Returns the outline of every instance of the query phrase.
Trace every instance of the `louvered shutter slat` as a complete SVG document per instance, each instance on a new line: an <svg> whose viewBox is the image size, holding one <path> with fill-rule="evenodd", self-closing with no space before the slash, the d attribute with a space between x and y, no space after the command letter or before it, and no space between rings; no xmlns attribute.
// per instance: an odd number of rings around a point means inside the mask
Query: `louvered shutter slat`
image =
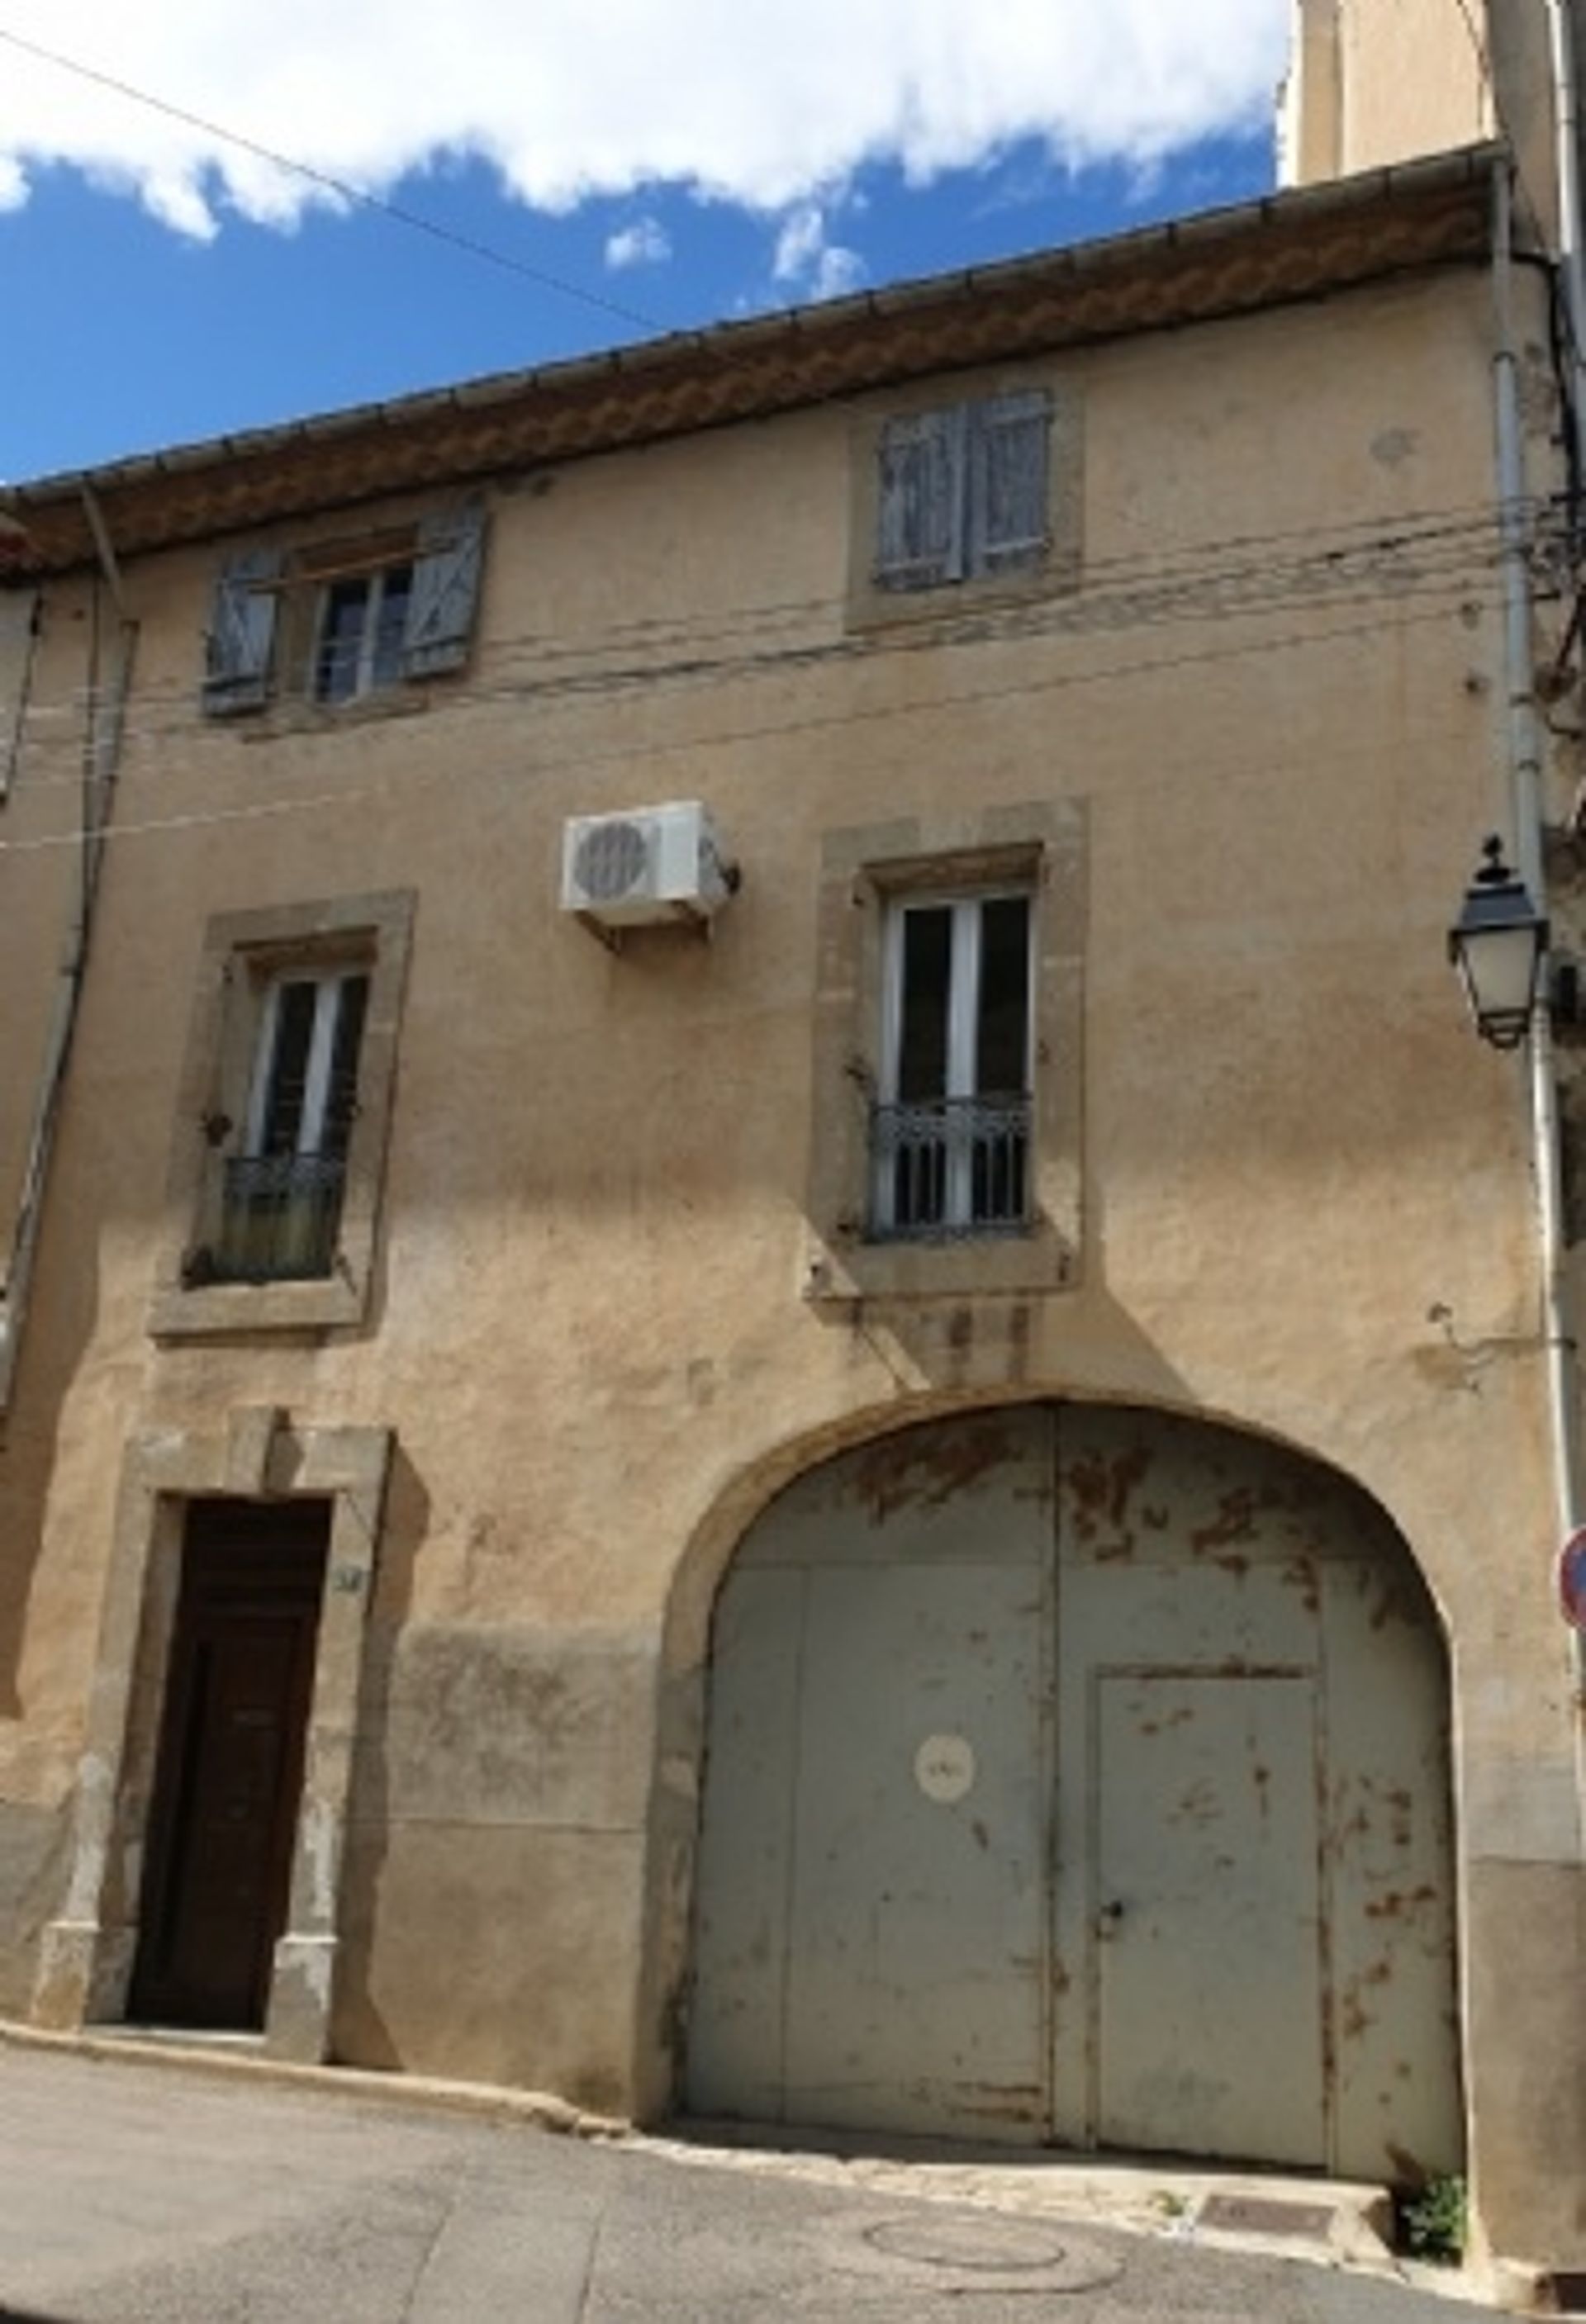
<svg viewBox="0 0 1586 2324"><path fill-rule="evenodd" d="M229 558L217 579L207 640L207 666L202 695L203 710L210 716L225 716L262 707L268 700L281 558L275 549L259 549Z"/></svg>
<svg viewBox="0 0 1586 2324"><path fill-rule="evenodd" d="M0 598L0 803L8 796L22 751L27 702L37 635L40 594L34 587Z"/></svg>
<svg viewBox="0 0 1586 2324"><path fill-rule="evenodd" d="M401 670L404 678L418 679L455 670L465 664L470 649L483 567L484 514L483 503L474 500L425 520L420 528L404 628Z"/></svg>
<svg viewBox="0 0 1586 2324"><path fill-rule="evenodd" d="M880 442L878 549L875 578L880 586L898 589L924 588L960 577L963 568L963 414L955 411L936 411L888 421Z"/></svg>
<svg viewBox="0 0 1586 2324"><path fill-rule="evenodd" d="M995 398L975 408L971 472L971 570L989 573L1038 562L1048 548L1048 462L1051 409L1048 394L1038 389Z"/></svg>

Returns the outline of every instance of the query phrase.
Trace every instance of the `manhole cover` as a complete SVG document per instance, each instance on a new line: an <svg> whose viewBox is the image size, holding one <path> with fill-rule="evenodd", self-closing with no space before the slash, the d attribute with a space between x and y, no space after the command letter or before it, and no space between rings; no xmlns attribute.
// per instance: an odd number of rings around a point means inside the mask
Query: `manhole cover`
<svg viewBox="0 0 1586 2324"><path fill-rule="evenodd" d="M1196 2223L1212 2229L1272 2236L1325 2239L1334 2217L1332 2207L1267 2198L1214 2195L1202 2202Z"/></svg>
<svg viewBox="0 0 1586 2324"><path fill-rule="evenodd" d="M888 2220L865 2230L866 2240L878 2250L895 2257L919 2261L936 2267L1000 2271L1056 2268L1066 2259L1066 2245L1056 2235L1019 2224L978 2219L947 2219L940 2220Z"/></svg>
<svg viewBox="0 0 1586 2324"><path fill-rule="evenodd" d="M877 2276L927 2292L1022 2292L1076 2293L1110 2286L1123 2273L1123 2261L1107 2246L1045 2224L990 2212L934 2211L927 2207L909 2214L890 2216L845 2227L827 2250L827 2258L845 2272Z"/></svg>

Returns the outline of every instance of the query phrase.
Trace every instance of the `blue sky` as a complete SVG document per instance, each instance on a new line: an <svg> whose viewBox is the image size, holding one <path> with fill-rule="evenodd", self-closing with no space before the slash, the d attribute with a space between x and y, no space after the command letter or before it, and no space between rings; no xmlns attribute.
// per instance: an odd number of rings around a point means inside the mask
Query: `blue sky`
<svg viewBox="0 0 1586 2324"><path fill-rule="evenodd" d="M393 69L361 118L316 117L226 82L222 54L195 76L179 31L132 54L87 0L58 0L50 16L0 0L0 124L18 118L4 92L32 92L27 141L0 147L0 278L6 355L0 400L0 475L11 481L753 311L1105 234L1260 192L1272 183L1269 107L1276 0L1200 0L1200 12L1242 30L1241 69L1201 78L1150 51L1159 86L1135 55L1128 75L1060 48L1047 60L1051 87L1029 88L1005 49L976 52L964 26L939 87L917 58L907 85L890 86L891 52L879 48L865 106L844 81L837 123L812 70L802 123L756 87L753 46L723 66L717 97L657 124L615 90L542 115L554 129L513 150L512 109L485 120L486 78L433 99ZM364 189L440 230L429 235L381 211L334 200L216 134L224 127ZM108 73L195 117L180 120L6 42L5 31ZM1188 14L1180 0L1113 0L1148 53L1154 25ZM679 31L720 0L668 0ZM887 14L896 0L847 0L850 15ZM658 0L604 0L637 23ZM491 263L440 235L484 244L508 263ZM738 112L768 106L758 138ZM919 15L960 0L902 0ZM1057 16L1082 0L1042 0ZM1012 20L1024 0L996 0ZM453 0L486 12L500 0Z"/></svg>

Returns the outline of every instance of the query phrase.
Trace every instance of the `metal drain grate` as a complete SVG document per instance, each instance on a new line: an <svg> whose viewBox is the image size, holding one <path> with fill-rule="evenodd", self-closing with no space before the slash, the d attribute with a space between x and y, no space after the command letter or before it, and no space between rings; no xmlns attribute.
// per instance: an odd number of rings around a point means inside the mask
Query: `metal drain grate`
<svg viewBox="0 0 1586 2324"><path fill-rule="evenodd" d="M1267 2198L1217 2194L1206 2198L1196 2213L1197 2224L1213 2229L1282 2237L1326 2239L1335 2214L1331 2206Z"/></svg>

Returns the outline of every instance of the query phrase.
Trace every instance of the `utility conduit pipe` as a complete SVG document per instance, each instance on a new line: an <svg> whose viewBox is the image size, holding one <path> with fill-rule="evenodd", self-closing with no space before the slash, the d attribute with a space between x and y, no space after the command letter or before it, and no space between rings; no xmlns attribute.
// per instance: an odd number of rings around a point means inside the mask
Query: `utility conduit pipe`
<svg viewBox="0 0 1586 2324"><path fill-rule="evenodd" d="M77 900L59 974L4 1285L0 1289L0 1420L10 1407L36 1261L41 1218L84 987L111 810L118 770L139 625L126 612L120 575L97 502L84 489L103 571L117 614L115 669L107 689L100 685L103 649L97 581L83 757L83 792Z"/></svg>
<svg viewBox="0 0 1586 2324"><path fill-rule="evenodd" d="M1529 527L1521 445L1518 369L1513 315L1512 182L1508 158L1501 156L1494 169L1495 420L1498 499L1500 511L1509 761L1517 866L1538 908L1546 911L1541 724L1534 687L1529 562ZM1580 1526L1582 1509L1577 1370L1566 1277L1559 1113L1552 1029L1545 1006L1535 1009L1526 1049L1537 1223L1542 1321L1556 1521L1561 1542ZM1573 1633L1572 1671L1577 1703L1586 1701L1586 1634Z"/></svg>

